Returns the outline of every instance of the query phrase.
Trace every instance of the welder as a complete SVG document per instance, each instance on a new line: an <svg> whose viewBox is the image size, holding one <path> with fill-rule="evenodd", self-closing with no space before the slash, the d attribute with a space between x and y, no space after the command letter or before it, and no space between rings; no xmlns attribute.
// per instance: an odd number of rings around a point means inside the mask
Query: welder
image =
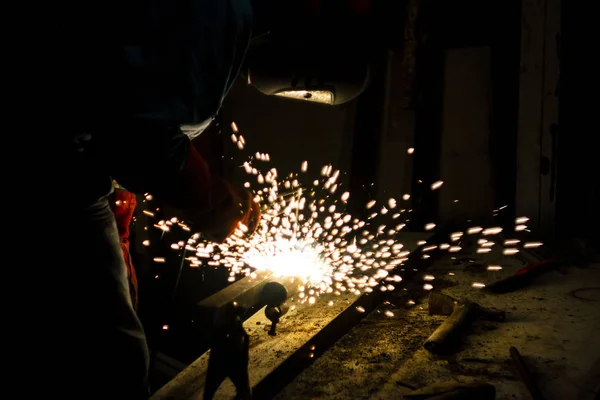
<svg viewBox="0 0 600 400"><path fill-rule="evenodd" d="M29 262L28 277L28 301L17 328L23 361L43 363L45 367L25 389L28 397L50 393L66 399L135 399L148 397L146 338L133 307L115 219L108 202L114 179L134 194L150 193L157 199L179 210L182 218L209 240L223 241L242 223L251 234L260 216L259 207L248 192L211 173L209 166L189 140L212 123L243 62L251 37L268 31L269 26L301 11L300 15L323 10L316 1L218 0L177 2L165 1L150 2L73 2L43 5L36 14L42 17L34 53L37 73L30 77L35 111L29 114L41 124L28 130L23 147L29 149L30 169L22 175L24 203L37 197L44 207L35 206L28 221L43 228L60 227L60 232L52 232L36 245L36 253L53 262ZM338 2L343 9L356 8L366 1L351 0Z"/></svg>

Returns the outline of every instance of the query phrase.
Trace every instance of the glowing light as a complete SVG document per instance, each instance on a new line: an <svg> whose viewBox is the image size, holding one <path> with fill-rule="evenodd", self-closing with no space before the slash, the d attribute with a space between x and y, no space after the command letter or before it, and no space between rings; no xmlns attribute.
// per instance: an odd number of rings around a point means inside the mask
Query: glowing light
<svg viewBox="0 0 600 400"><path fill-rule="evenodd" d="M435 228L436 224L434 223L429 223L427 224L426 224L424 228L426 229L424 230L433 230Z"/></svg>
<svg viewBox="0 0 600 400"><path fill-rule="evenodd" d="M430 186L431 190L436 190L440 188L443 184L443 181L440 180L435 182Z"/></svg>
<svg viewBox="0 0 600 400"><path fill-rule="evenodd" d="M252 151L253 156L240 163L240 168L249 176L243 186L251 191L255 203L260 204L262 217L255 232L249 236L247 227L240 224L232 235L222 243L212 243L196 233L188 242L182 241L171 245L172 249L190 251L185 256L191 267L210 266L229 269L228 281L233 282L243 275L253 277L260 275L291 278L298 283L297 302L314 304L327 295L358 294L379 291L396 291L395 285L403 279L398 273L409 253L398 240L397 235L406 225L412 210L398 209L398 202L393 197L375 209L376 200L368 200L365 207L372 210L365 221L351 216L345 208L351 194L347 191L339 193L344 184L341 180L342 173L330 164L324 165L311 176L307 160L301 163L299 172L280 177L276 168L266 167L263 162L271 160L267 152ZM247 143L235 123L231 123L231 145L243 149ZM166 221L159 221L154 226L166 232L172 227L189 228L181 221L173 218ZM432 184L433 191L441 186L443 181ZM427 224L427 229L435 229L435 223ZM408 200L411 195L405 194L401 199ZM165 262L164 258L157 258L154 262ZM333 301L327 297L328 304L333 306ZM377 218L388 219L380 223ZM396 221L389 223L390 217Z"/></svg>
<svg viewBox="0 0 600 400"><path fill-rule="evenodd" d="M243 255L243 261L250 266L260 270L266 270L274 272L276 276L285 277L297 277L304 278L316 283L320 282L328 268L318 249L312 247L307 242L282 239L281 240L265 242L262 246L251 248Z"/></svg>
<svg viewBox="0 0 600 400"><path fill-rule="evenodd" d="M483 230L482 233L484 235L490 235L497 234L503 231L501 227L494 227L492 228L488 228Z"/></svg>
<svg viewBox="0 0 600 400"><path fill-rule="evenodd" d="M476 226L478 227L474 227L468 228L467 233L468 234L475 234L480 232L484 229L482 227Z"/></svg>
<svg viewBox="0 0 600 400"><path fill-rule="evenodd" d="M515 220L515 224L518 225L524 224L530 220L528 217L524 217L524 216L522 217L517 217Z"/></svg>
<svg viewBox="0 0 600 400"><path fill-rule="evenodd" d="M544 244L541 242L526 242L528 243L524 243L523 246L525 248L536 248L541 246Z"/></svg>

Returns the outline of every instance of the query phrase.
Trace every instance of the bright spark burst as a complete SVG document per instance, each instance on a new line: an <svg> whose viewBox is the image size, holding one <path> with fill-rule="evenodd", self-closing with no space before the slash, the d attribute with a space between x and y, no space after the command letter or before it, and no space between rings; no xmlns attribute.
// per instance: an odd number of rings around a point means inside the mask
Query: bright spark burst
<svg viewBox="0 0 600 400"><path fill-rule="evenodd" d="M389 274L405 262L409 253L398 240L397 235L407 224L412 210L402 209L393 197L379 205L377 200L370 200L364 205L371 215L365 220L355 218L346 211L346 205L351 196L350 192L337 193L343 184L340 180L341 172L329 164L320 168L318 177L310 176L308 161L301 162L299 172L281 178L276 168L261 168L263 163L272 161L268 153L255 152L242 166L250 178L243 186L255 193L254 201L261 204L262 218L256 232L249 237L245 233L248 229L242 225L223 243L213 243L201 240L201 234L195 234L186 242L180 241L171 245L172 250L188 252L185 257L193 269L204 265L229 268L229 282L235 282L239 274L256 277L256 271L264 271L280 277L298 278L298 301L314 304L322 294L352 293L357 295L375 290L392 291L396 289L392 283L402 282L402 276ZM450 234L448 242L459 242L465 234L472 235L479 234L490 237L503 231L500 227L485 228L478 226ZM175 218L156 222L153 226L165 233L175 226L189 232L191 228ZM423 253L427 253L438 249L454 253L462 251L462 246L443 243L420 248ZM247 146L236 124L231 122L231 142L241 150ZM490 252L495 242L482 238L477 253ZM526 229L527 216L515 219L517 231ZM431 184L430 190L439 190L444 183L440 180ZM519 250L514 248L504 248L504 255L515 255ZM542 246L541 242L528 242L522 247L531 248ZM424 230L431 231L437 227L433 222L425 225ZM505 246L516 245L519 240L506 240ZM425 275L424 280L429 283L436 278L432 275ZM423 290L433 290L433 284L424 283ZM165 257L155 257L154 262L165 263ZM488 266L489 271L500 270L500 266ZM154 212L144 210L145 216L154 217ZM410 194L403 194L402 200L410 200ZM485 284L477 282L472 287L481 288ZM151 194L145 194L145 200L152 200ZM356 307L359 312L366 311L361 307ZM423 246L428 243L421 241L418 245ZM429 258L429 254L423 254L422 258ZM385 221L378 221L382 215ZM393 316L391 311L385 315Z"/></svg>
<svg viewBox="0 0 600 400"><path fill-rule="evenodd" d="M263 171L259 162L265 160L258 151L252 159L243 163L244 171L252 178L245 186L254 188L255 202L261 204L262 218L256 232L248 238L245 234L246 227L242 226L222 244L193 241L196 248L196 255L190 258L195 267L203 264L230 268L230 281L238 274L249 275L256 271L271 272L274 276L299 278L299 301L314 303L319 296L328 293L340 294L344 292L359 294L373 290L392 291L396 288L389 282L401 282L401 276L388 276L391 271L404 262L408 253L396 237L410 215L406 209L398 209L396 199L390 198L377 210L375 200L368 201L364 208L372 209L369 218L364 221L353 217L344 209L350 197L350 192L337 193L343 185L340 181L341 172L326 164L318 171L320 177L309 176L309 166L307 160L301 163L299 172L280 178L276 167ZM233 124L232 143L239 145L242 137L237 127ZM392 208L395 212L386 216L393 224L377 224L376 217L387 214Z"/></svg>

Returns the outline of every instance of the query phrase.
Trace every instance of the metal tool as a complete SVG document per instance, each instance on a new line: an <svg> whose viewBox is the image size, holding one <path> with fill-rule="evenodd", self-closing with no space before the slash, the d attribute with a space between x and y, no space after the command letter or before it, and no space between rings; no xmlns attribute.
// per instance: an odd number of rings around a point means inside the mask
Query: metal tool
<svg viewBox="0 0 600 400"><path fill-rule="evenodd" d="M430 315L449 315L448 317L424 343L424 348L434 354L443 354L452 352L458 346L461 337L469 326L478 319L501 322L505 320L505 311L492 310L485 308L474 302L467 300L460 301L439 292L431 292L429 296L429 311Z"/></svg>
<svg viewBox="0 0 600 400"><path fill-rule="evenodd" d="M242 323L245 310L234 302L221 309L215 320L215 326L214 337L210 353L203 400L212 400L219 387L226 378L230 378L237 391L237 398L246 400L252 398L251 390L248 373L249 349L249 336L244 329Z"/></svg>
<svg viewBox="0 0 600 400"><path fill-rule="evenodd" d="M287 299L288 295L287 289L281 283L273 281L268 283L265 285L261 294L261 299L262 303L266 304L265 315L271 322L271 327L268 333L271 336L276 336L276 327L282 315L286 313L289 307L283 305Z"/></svg>
<svg viewBox="0 0 600 400"><path fill-rule="evenodd" d="M527 285L535 278L549 271L555 267L564 264L562 261L543 260L541 261L530 264L518 270L512 275L506 278L499 280L488 285L483 289L484 291L498 294L511 292Z"/></svg>
<svg viewBox="0 0 600 400"><path fill-rule="evenodd" d="M545 400L541 393L528 368L520 354L518 350L513 346L509 350L511 357L517 368L519 375L526 386L533 400Z"/></svg>
<svg viewBox="0 0 600 400"><path fill-rule="evenodd" d="M488 383L480 382L465 383L461 384L454 381L438 383L423 388L417 389L411 393L403 396L405 399L442 400L495 400L496 396L496 390L494 386Z"/></svg>

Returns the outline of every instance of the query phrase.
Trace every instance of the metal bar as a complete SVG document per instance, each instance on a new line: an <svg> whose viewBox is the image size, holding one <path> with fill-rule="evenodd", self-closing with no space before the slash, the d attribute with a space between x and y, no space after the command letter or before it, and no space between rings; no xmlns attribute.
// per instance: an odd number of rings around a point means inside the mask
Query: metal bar
<svg viewBox="0 0 600 400"><path fill-rule="evenodd" d="M208 351L211 343L213 322L220 310L227 305L235 302L245 309L243 320L247 320L266 304L261 297L263 289L269 282L279 282L286 288L288 297L295 295L299 285L297 278L289 277L276 277L271 272L257 271L255 277L245 277L233 283L222 290L197 303L193 316L193 322L187 334L182 338L186 343L186 353L177 356L180 361L188 365Z"/></svg>
<svg viewBox="0 0 600 400"><path fill-rule="evenodd" d="M528 216L530 220L530 226L536 229L540 227L541 162L542 152L540 140L542 122L544 43L544 13L545 1L523 0L522 5L521 34L521 51L519 88L519 105L517 151L516 206L517 214Z"/></svg>
<svg viewBox="0 0 600 400"><path fill-rule="evenodd" d="M519 375L525 384L533 400L545 400L539 389L526 365L519 352L515 347L511 347L509 351L512 359L516 365Z"/></svg>
<svg viewBox="0 0 600 400"><path fill-rule="evenodd" d="M545 4L544 27L544 37L543 82L541 126L541 150L542 160L548 160L542 173L540 184L540 227L543 232L551 233L555 231L556 196L558 153L558 132L559 80L559 59L561 28L561 0L547 0Z"/></svg>
<svg viewBox="0 0 600 400"><path fill-rule="evenodd" d="M253 387L253 394L255 398L266 399L272 399L300 373L309 366L321 355L372 311L391 293L389 292L373 291L375 292L362 294L357 300L350 304L309 340ZM402 273L404 285L397 285L396 290L406 288L408 292L412 292L417 286L414 280L422 271L438 259L442 253L440 251L429 253L431 257L426 259L422 259L422 254L415 245L404 266L400 266L390 273ZM446 239L449 232L447 229L441 229L430 235L424 234L423 239L433 243ZM357 312L358 307L364 312Z"/></svg>

